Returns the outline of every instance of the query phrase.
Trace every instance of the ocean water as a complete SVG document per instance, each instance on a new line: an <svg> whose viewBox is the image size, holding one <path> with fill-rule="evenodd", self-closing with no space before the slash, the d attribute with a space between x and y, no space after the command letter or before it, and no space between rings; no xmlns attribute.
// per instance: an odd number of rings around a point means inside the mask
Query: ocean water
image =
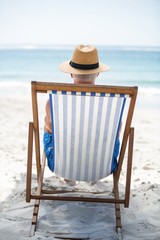
<svg viewBox="0 0 160 240"><path fill-rule="evenodd" d="M0 92L2 93L6 87L6 89L12 88L12 93L18 87L26 87L32 80L41 81L68 82L73 82L69 75L70 74L63 73L59 70L59 66L63 61L70 60L71 58L74 47L60 46L41 48L36 47L32 48L24 47L11 48L0 47ZM160 95L160 48L156 47L145 48L139 47L139 48L99 46L98 49L100 62L107 64L111 67L110 71L100 74L97 80L97 84L120 85L134 85L139 87L140 91L147 93L147 92Z"/></svg>

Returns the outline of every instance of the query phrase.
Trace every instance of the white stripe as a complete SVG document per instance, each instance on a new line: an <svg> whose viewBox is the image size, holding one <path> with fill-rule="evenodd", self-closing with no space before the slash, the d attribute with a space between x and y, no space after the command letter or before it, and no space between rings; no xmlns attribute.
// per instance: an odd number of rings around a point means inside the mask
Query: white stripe
<svg viewBox="0 0 160 240"><path fill-rule="evenodd" d="M54 130L56 143L55 144L55 172L58 176L59 174L59 167L60 169L59 162L59 135L60 137L59 130L59 114L58 114L57 118L58 124L58 126L56 121L55 120L54 125L55 129ZM59 96L55 94L51 95L54 97L54 108L56 109L56 113L60 113L59 112Z"/></svg>
<svg viewBox="0 0 160 240"><path fill-rule="evenodd" d="M78 159L78 155L79 139L80 123L80 111L81 97L77 97L76 100L76 112L71 113L74 114L75 114L75 120L76 118L75 127L75 137L76 135L75 139L74 150L73 167L73 179L76 179L77 168L78 164L77 165Z"/></svg>
<svg viewBox="0 0 160 240"><path fill-rule="evenodd" d="M102 115L100 127L100 132L99 143L97 151L98 151L97 158L97 166L96 175L96 179L100 178L98 177L102 178L102 173L100 173L100 167L102 154L102 150L104 135L105 131L104 127L105 129L106 115L108 102L108 98L104 98L103 106L102 111Z"/></svg>
<svg viewBox="0 0 160 240"><path fill-rule="evenodd" d="M113 98L113 100L112 105L110 118L109 123L108 130L107 143L105 155L105 159L103 171L103 176L107 171L107 175L109 175L111 170L111 168L110 167L106 168L108 167L106 166L111 166L112 158L112 154L110 156L109 153L114 153L113 152L113 144L111 145L111 141L112 131L115 131L115 129L113 129L114 117L116 109L117 99L118 98ZM110 147L111 146L111 150Z"/></svg>
<svg viewBox="0 0 160 240"><path fill-rule="evenodd" d="M71 141L71 127L72 129L71 122L71 118L72 120L71 115L72 115L71 110L72 101L72 97L71 95L67 97L67 115L68 113L67 120L67 141L66 145L67 143L67 147L66 152L67 150L66 157L66 165L65 174L66 178L69 178L69 168L71 163L70 162L70 157Z"/></svg>
<svg viewBox="0 0 160 240"><path fill-rule="evenodd" d="M84 131L83 132L83 136L82 151L82 159L81 170L82 168L81 173L81 179L84 179L85 167L85 161L87 161L86 157L87 145L87 138L88 128L88 124L91 124L88 122L89 116L89 109L90 97L86 97L85 102L84 109L85 107L84 114L84 128L80 130Z"/></svg>
<svg viewBox="0 0 160 240"><path fill-rule="evenodd" d="M93 122L91 132L91 145L89 159L89 164L88 175L89 179L92 178L92 167L94 170L94 166L91 165L93 165L93 161L94 147L95 147L94 145L96 133L95 129L96 130L97 121L98 109L98 102L99 98L95 98L94 106L93 115Z"/></svg>
<svg viewBox="0 0 160 240"><path fill-rule="evenodd" d="M58 158L59 164L58 162L59 166L59 175L62 175L63 163L63 121L65 120L62 118L66 116L63 116L63 95L59 95L58 97L59 105L59 160Z"/></svg>

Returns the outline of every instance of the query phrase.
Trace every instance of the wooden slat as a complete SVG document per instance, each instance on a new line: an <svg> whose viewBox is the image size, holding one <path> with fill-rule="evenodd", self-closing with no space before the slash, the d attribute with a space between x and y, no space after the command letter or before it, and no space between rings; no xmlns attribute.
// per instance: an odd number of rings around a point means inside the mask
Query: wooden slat
<svg viewBox="0 0 160 240"><path fill-rule="evenodd" d="M129 207L130 190L131 180L132 163L133 151L134 134L134 128L131 128L129 137L128 152L128 159L127 168L126 183L125 198L125 207Z"/></svg>
<svg viewBox="0 0 160 240"><path fill-rule="evenodd" d="M30 202L31 189L31 185L32 169L32 161L33 145L33 123L30 122L29 125L28 140L28 149L27 164L27 171L26 186L26 202Z"/></svg>
<svg viewBox="0 0 160 240"><path fill-rule="evenodd" d="M45 93L49 90L65 91L90 92L97 92L101 93L105 92L106 93L125 94L132 96L137 92L137 87L121 86L111 86L101 85L75 84L64 83L60 83L38 82L32 82L32 87L34 90L35 91L43 93Z"/></svg>
<svg viewBox="0 0 160 240"><path fill-rule="evenodd" d="M32 103L33 117L33 121L35 136L35 145L36 159L37 175L37 179L39 178L40 166L41 168L40 159L40 149L39 132L39 127L38 112L37 95L36 87L36 83L34 84L32 84Z"/></svg>
<svg viewBox="0 0 160 240"><path fill-rule="evenodd" d="M31 195L31 199L35 199L48 200L65 201L72 201L87 202L91 202L108 203L117 203L124 204L125 202L125 200L124 199L104 198L96 197L98 198L86 197L80 197L76 196L78 197L68 196L60 196L44 195L39 195L35 194L37 195Z"/></svg>
<svg viewBox="0 0 160 240"><path fill-rule="evenodd" d="M128 138L130 130L133 114L135 106L137 94L137 89L132 97L130 102L129 109L127 117L126 122L122 144L119 156L118 164L117 175L117 176L119 180L121 170L122 168L123 161L126 149Z"/></svg>

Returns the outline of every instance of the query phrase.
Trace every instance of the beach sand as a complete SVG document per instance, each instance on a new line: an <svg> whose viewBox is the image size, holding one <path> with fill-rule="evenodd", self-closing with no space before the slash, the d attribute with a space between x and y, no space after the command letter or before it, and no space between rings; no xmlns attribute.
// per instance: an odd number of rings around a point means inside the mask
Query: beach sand
<svg viewBox="0 0 160 240"><path fill-rule="evenodd" d="M34 201L26 204L25 199L26 171L28 132L28 122L32 120L30 91L27 87L24 94L8 94L4 93L0 95L0 108L1 112L0 123L0 135L1 139L0 144L0 187L1 191L0 196L0 240L20 240L28 239L32 215ZM145 97L140 92L139 95L132 125L135 127L135 139L131 190L130 207L128 208L121 207L122 216L123 236L125 240L148 239L156 240L160 239L160 123L160 108L157 106L150 106L146 103L150 99L145 100ZM98 239L96 240L118 239L115 229L115 220L114 205L103 204L60 202L42 201L39 214L39 219L36 233L34 237L30 238L39 240L44 239L50 240L54 239L58 236L63 238L76 237L80 239ZM72 188L82 188L88 191L93 190L104 191L112 186L110 180L105 179L94 184L86 183L79 183ZM46 177L46 185L54 181L57 186L71 188L71 186L58 179L47 170ZM122 176L120 180L120 189L123 189L125 182L125 169L122 169ZM35 185L35 174L33 174L33 188ZM34 166L33 173L35 172L35 164Z"/></svg>

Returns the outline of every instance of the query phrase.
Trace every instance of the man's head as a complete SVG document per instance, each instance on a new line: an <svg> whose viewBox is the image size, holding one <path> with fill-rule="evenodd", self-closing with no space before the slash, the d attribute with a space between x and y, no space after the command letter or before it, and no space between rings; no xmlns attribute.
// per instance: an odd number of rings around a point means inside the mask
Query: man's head
<svg viewBox="0 0 160 240"><path fill-rule="evenodd" d="M79 74L71 74L71 76L73 79L75 84L94 84L96 79L99 74L98 73L94 73L94 74L81 75Z"/></svg>
<svg viewBox="0 0 160 240"><path fill-rule="evenodd" d="M94 46L90 45L85 46L83 45L78 45L75 49L73 53L72 58L70 61L65 62L60 65L60 68L63 72L70 73L76 83L77 75L80 82L81 81L83 80L83 84L88 78L88 81L92 79L92 81L95 81L95 79L100 72L106 71L110 69L110 67L106 65L99 62L98 52L96 48Z"/></svg>

